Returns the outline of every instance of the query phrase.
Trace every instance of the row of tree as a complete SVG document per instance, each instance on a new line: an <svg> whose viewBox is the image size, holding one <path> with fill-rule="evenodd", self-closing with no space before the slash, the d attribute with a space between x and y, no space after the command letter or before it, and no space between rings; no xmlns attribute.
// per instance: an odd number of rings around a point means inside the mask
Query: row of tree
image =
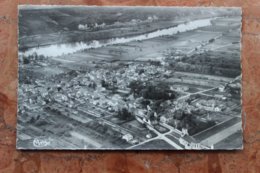
<svg viewBox="0 0 260 173"><path fill-rule="evenodd" d="M175 99L176 97L176 93L170 89L169 85L165 84L166 83L155 84L147 82L145 82L138 80L137 80L130 82L130 83L128 87L131 89L131 93L133 93L135 97L143 97L144 99L159 100L168 100Z"/></svg>

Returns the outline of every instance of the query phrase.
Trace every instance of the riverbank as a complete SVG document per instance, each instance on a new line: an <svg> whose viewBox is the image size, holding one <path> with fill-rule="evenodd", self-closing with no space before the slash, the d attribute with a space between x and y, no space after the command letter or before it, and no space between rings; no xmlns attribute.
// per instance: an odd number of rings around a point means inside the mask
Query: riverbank
<svg viewBox="0 0 260 173"><path fill-rule="evenodd" d="M77 42L73 43L55 44L47 46L42 46L31 48L26 51L22 53L26 56L31 55L36 52L38 55L51 56L58 56L71 53L74 53L78 51L87 49L104 47L109 45L122 44L128 43L134 41L141 41L150 39L163 36L170 36L175 34L189 31L202 27L211 26L211 21L215 18L208 18L206 19L201 19L188 22L184 22L177 25L176 26L158 30L139 35L132 36L118 37L100 41L101 40L95 40L88 42Z"/></svg>

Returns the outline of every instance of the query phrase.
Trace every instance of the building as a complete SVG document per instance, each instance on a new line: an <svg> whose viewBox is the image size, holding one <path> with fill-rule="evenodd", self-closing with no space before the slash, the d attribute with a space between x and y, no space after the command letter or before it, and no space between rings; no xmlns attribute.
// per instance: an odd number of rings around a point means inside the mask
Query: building
<svg viewBox="0 0 260 173"><path fill-rule="evenodd" d="M209 147L203 145L194 138L188 135L185 135L179 138L179 142L183 145L184 145L185 149L213 149L213 146Z"/></svg>
<svg viewBox="0 0 260 173"><path fill-rule="evenodd" d="M128 134L123 135L122 139L126 140L128 142L132 140L133 140L133 135L130 134L130 133L126 133Z"/></svg>
<svg viewBox="0 0 260 173"><path fill-rule="evenodd" d="M186 149L200 149L202 148L200 144L201 143L199 143L192 137L188 135L186 135L182 136L180 139L179 137L179 142L186 147L184 148Z"/></svg>

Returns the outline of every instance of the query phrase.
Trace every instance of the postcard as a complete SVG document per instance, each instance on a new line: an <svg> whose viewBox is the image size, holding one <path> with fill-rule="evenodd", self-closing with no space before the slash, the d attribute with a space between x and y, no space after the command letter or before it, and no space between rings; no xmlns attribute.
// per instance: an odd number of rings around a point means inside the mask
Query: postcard
<svg viewBox="0 0 260 173"><path fill-rule="evenodd" d="M18 42L19 74L17 127L17 149L26 150L231 150L243 148L242 135L241 102L241 12L241 8L183 7L169 7L85 6L58 6L36 5L20 5L19 10Z"/></svg>

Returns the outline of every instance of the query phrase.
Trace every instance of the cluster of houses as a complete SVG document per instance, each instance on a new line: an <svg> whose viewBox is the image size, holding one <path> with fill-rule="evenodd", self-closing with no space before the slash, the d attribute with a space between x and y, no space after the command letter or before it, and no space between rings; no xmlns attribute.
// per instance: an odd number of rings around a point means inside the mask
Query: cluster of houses
<svg viewBox="0 0 260 173"><path fill-rule="evenodd" d="M101 29L105 27L107 25L105 23L99 24L96 23L92 24L79 24L78 26L78 30L87 31L93 30L96 29Z"/></svg>

